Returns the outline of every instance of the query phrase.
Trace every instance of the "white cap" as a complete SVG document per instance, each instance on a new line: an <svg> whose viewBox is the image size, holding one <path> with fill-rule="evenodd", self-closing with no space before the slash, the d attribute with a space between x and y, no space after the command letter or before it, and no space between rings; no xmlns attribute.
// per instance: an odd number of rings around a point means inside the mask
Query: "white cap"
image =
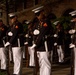
<svg viewBox="0 0 76 75"><path fill-rule="evenodd" d="M41 7L38 7L32 10L34 13L38 13L40 11L42 11L40 10L44 7L43 6L39 6Z"/></svg>
<svg viewBox="0 0 76 75"><path fill-rule="evenodd" d="M76 14L76 10L74 11L73 11L69 13L71 16L75 16Z"/></svg>
<svg viewBox="0 0 76 75"><path fill-rule="evenodd" d="M29 24L31 22L29 21L25 21L26 24Z"/></svg>
<svg viewBox="0 0 76 75"><path fill-rule="evenodd" d="M37 13L41 10L37 10L35 11L33 12L36 13Z"/></svg>
<svg viewBox="0 0 76 75"><path fill-rule="evenodd" d="M52 24L56 25L60 22L58 21L56 21Z"/></svg>
<svg viewBox="0 0 76 75"><path fill-rule="evenodd" d="M17 15L15 13L11 13L9 14L8 14L11 19L13 17Z"/></svg>

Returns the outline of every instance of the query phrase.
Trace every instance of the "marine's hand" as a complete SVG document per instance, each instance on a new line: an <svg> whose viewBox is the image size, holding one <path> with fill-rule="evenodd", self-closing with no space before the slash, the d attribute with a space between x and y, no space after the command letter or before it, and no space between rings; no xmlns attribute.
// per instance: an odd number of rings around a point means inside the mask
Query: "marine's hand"
<svg viewBox="0 0 76 75"><path fill-rule="evenodd" d="M33 44L30 48L32 49L36 47L36 44Z"/></svg>
<svg viewBox="0 0 76 75"><path fill-rule="evenodd" d="M7 41L6 44L4 46L6 47L10 45L9 41L8 43Z"/></svg>

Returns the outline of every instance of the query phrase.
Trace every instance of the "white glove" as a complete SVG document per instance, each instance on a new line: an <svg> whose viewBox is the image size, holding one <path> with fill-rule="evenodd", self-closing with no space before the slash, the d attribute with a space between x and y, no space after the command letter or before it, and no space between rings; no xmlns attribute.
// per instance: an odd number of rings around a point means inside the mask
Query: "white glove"
<svg viewBox="0 0 76 75"><path fill-rule="evenodd" d="M74 20L71 20L71 22L74 22Z"/></svg>
<svg viewBox="0 0 76 75"><path fill-rule="evenodd" d="M74 34L75 32L74 28L73 30L72 28L70 31L69 29L69 34Z"/></svg>
<svg viewBox="0 0 76 75"><path fill-rule="evenodd" d="M25 42L24 45L27 45L28 43L29 42Z"/></svg>
<svg viewBox="0 0 76 75"><path fill-rule="evenodd" d="M69 47L70 48L74 48L75 46L75 45L71 43Z"/></svg>
<svg viewBox="0 0 76 75"><path fill-rule="evenodd" d="M35 29L33 33L35 35L37 35L41 32L39 30Z"/></svg>
<svg viewBox="0 0 76 75"><path fill-rule="evenodd" d="M25 35L26 39L29 35L27 34Z"/></svg>
<svg viewBox="0 0 76 75"><path fill-rule="evenodd" d="M8 32L9 37L10 36L13 36L13 33L12 32Z"/></svg>
<svg viewBox="0 0 76 75"><path fill-rule="evenodd" d="M4 46L6 47L10 45L9 41L8 43L7 41L6 44Z"/></svg>
<svg viewBox="0 0 76 75"><path fill-rule="evenodd" d="M57 37L59 35L55 34L54 33L54 37Z"/></svg>
<svg viewBox="0 0 76 75"><path fill-rule="evenodd" d="M73 37L73 35L71 35L71 40Z"/></svg>
<svg viewBox="0 0 76 75"><path fill-rule="evenodd" d="M57 43L55 41L54 46L57 46Z"/></svg>
<svg viewBox="0 0 76 75"><path fill-rule="evenodd" d="M34 44L29 48L32 49L36 47L36 44Z"/></svg>

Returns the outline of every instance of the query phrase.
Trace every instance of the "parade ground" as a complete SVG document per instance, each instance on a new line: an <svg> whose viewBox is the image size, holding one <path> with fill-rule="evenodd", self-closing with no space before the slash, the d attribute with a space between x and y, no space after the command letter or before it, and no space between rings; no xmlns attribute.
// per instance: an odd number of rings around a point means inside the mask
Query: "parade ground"
<svg viewBox="0 0 76 75"><path fill-rule="evenodd" d="M71 66L72 62L71 64L72 59L71 61L71 56L67 56L65 59L64 63L59 63L57 62L57 58L56 57L58 56L54 55L56 56L52 59L54 59L51 65L52 67L52 74L50 75L72 75L72 71ZM26 60L25 58L23 61L22 66L22 75L39 75L39 70L36 68L39 66L35 67L30 67L28 66L29 64L27 59L28 59L28 56ZM10 66L8 68L8 72L10 73L2 72L0 70L0 75L12 75L13 73L13 69L14 63L8 62L10 63L6 65Z"/></svg>
<svg viewBox="0 0 76 75"><path fill-rule="evenodd" d="M71 65L69 61L68 62L61 64L57 63L53 63L52 66L52 75L71 75ZM31 67L25 67L25 65L27 64L23 63L22 74L23 75L36 75L35 72L35 68ZM10 67L9 69L11 70L9 70L10 74L11 75L12 75L13 71L13 62L12 64L11 62ZM37 75L39 75L39 71L38 70ZM9 74L5 74L3 75L8 75ZM4 74L0 74L2 75Z"/></svg>

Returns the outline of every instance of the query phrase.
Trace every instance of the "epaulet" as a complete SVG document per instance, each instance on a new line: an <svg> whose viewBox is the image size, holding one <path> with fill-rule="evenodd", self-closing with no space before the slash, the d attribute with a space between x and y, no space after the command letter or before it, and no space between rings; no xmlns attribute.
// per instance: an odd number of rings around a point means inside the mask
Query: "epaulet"
<svg viewBox="0 0 76 75"><path fill-rule="evenodd" d="M18 29L19 27L20 26L16 25L15 28Z"/></svg>
<svg viewBox="0 0 76 75"><path fill-rule="evenodd" d="M43 25L43 27L47 27L48 26L46 22L44 22Z"/></svg>

